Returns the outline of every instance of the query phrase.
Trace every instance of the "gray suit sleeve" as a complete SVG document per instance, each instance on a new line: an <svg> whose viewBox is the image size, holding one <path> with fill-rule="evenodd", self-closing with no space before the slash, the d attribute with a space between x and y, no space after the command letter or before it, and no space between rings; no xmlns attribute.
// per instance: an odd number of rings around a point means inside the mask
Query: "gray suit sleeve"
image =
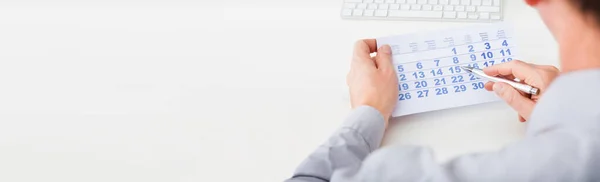
<svg viewBox="0 0 600 182"><path fill-rule="evenodd" d="M431 150L417 146L389 146L373 152L379 145L384 131L382 118L373 108L361 107L352 112L346 122L345 126L305 160L295 173L296 177L288 181L336 181L351 182L355 181L374 182L392 181L396 182L439 181L540 181L548 182L558 181L600 181L600 173L596 172L600 167L600 116L600 98L596 95L600 93L600 70L590 70L565 74L557 78L536 106L531 116L525 138L498 151L465 155L441 164L436 161Z"/></svg>
<svg viewBox="0 0 600 182"><path fill-rule="evenodd" d="M367 106L362 106L353 110L346 119L340 129L323 144L316 149L296 170L293 177L287 180L289 182L315 182L330 181L333 173L337 170L347 168L353 169L359 167L366 156L379 147L384 133L385 128L384 119L377 109Z"/></svg>

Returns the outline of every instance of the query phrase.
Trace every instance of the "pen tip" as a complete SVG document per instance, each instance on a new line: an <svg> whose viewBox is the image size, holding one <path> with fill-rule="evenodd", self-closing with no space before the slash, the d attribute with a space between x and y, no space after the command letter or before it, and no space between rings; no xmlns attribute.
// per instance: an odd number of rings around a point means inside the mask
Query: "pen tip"
<svg viewBox="0 0 600 182"><path fill-rule="evenodd" d="M471 72L473 69L473 67L465 66L461 66L461 68L468 71L469 72Z"/></svg>

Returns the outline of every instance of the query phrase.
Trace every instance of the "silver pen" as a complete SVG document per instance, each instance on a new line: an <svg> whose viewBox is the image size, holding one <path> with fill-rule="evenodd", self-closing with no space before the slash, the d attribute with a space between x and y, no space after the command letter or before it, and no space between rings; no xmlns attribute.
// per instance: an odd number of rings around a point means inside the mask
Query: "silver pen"
<svg viewBox="0 0 600 182"><path fill-rule="evenodd" d="M463 69L478 76L482 77L494 82L501 82L506 83L518 90L532 95L538 95L539 93L539 89L529 85L520 83L502 78L498 77L490 76L484 73L483 70L467 66L461 66L462 68Z"/></svg>

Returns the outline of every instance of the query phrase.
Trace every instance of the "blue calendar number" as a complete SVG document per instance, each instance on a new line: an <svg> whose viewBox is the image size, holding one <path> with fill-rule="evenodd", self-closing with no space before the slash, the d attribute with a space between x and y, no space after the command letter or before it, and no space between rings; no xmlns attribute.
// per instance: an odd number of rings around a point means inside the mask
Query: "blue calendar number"
<svg viewBox="0 0 600 182"><path fill-rule="evenodd" d="M452 50L455 55L457 54L456 48L453 48Z"/></svg>
<svg viewBox="0 0 600 182"><path fill-rule="evenodd" d="M487 47L484 47L488 50L492 48L491 47L490 43L486 42L485 45Z"/></svg>
<svg viewBox="0 0 600 182"><path fill-rule="evenodd" d="M476 61L477 57L476 55L472 54L471 53L470 57L472 61Z"/></svg>
<svg viewBox="0 0 600 182"><path fill-rule="evenodd" d="M459 76L454 76L450 77L452 78L452 83L457 83L464 82L463 76L461 75L457 75Z"/></svg>
<svg viewBox="0 0 600 182"><path fill-rule="evenodd" d="M436 95L444 95L449 93L447 89L448 88L436 88L435 91L436 91Z"/></svg>
<svg viewBox="0 0 600 182"><path fill-rule="evenodd" d="M454 66L456 67L450 67L449 70L452 74L457 73L461 73L462 70L461 69L459 66Z"/></svg>
<svg viewBox="0 0 600 182"><path fill-rule="evenodd" d="M459 59L456 57L453 58L453 63L458 64L459 63Z"/></svg>
<svg viewBox="0 0 600 182"><path fill-rule="evenodd" d="M427 87L427 82L425 81L417 81L416 83L415 81L415 86L416 84L415 88L423 88Z"/></svg>
<svg viewBox="0 0 600 182"><path fill-rule="evenodd" d="M403 94L399 94L399 100L403 101L401 100L407 100L411 99L411 97L410 93L407 93Z"/></svg>
<svg viewBox="0 0 600 182"><path fill-rule="evenodd" d="M428 94L429 90L424 90L422 91L417 91L418 97L419 98L428 97Z"/></svg>
<svg viewBox="0 0 600 182"><path fill-rule="evenodd" d="M408 84L406 83L401 83L403 84L399 84L399 89L400 91L404 90L408 90L409 88Z"/></svg>
<svg viewBox="0 0 600 182"><path fill-rule="evenodd" d="M400 81L406 81L407 80L405 74L400 74L399 77Z"/></svg>
<svg viewBox="0 0 600 182"><path fill-rule="evenodd" d="M484 53L486 52L482 53L481 55L483 58L484 59L489 59L493 58L493 53L491 52Z"/></svg>
<svg viewBox="0 0 600 182"><path fill-rule="evenodd" d="M446 83L445 78L440 78L442 79L434 79L435 85L437 86L441 85L445 85Z"/></svg>
<svg viewBox="0 0 600 182"><path fill-rule="evenodd" d="M469 48L469 52L474 52L474 46L473 45L469 45L468 48Z"/></svg>
<svg viewBox="0 0 600 182"><path fill-rule="evenodd" d="M436 67L440 65L439 64L440 60L434 60L435 64L436 62Z"/></svg>
<svg viewBox="0 0 600 182"><path fill-rule="evenodd" d="M421 64L420 62L416 64L416 66L418 69L422 69L423 68L422 63Z"/></svg>
<svg viewBox="0 0 600 182"><path fill-rule="evenodd" d="M458 86L454 86L455 92L455 93L464 92L468 89L467 88L465 85L456 85Z"/></svg>
<svg viewBox="0 0 600 182"><path fill-rule="evenodd" d="M509 62L513 60L512 58L507 58L505 59L504 59L500 62L502 63Z"/></svg>
<svg viewBox="0 0 600 182"><path fill-rule="evenodd" d="M414 72L413 75L415 78L415 79L424 78L425 76L424 72L422 71L418 71L420 72Z"/></svg>
<svg viewBox="0 0 600 182"><path fill-rule="evenodd" d="M504 40L502 44L502 46L508 46L507 40Z"/></svg>
<svg viewBox="0 0 600 182"><path fill-rule="evenodd" d="M481 79L477 77L473 74L469 74L470 80L473 81L479 79Z"/></svg>
<svg viewBox="0 0 600 182"><path fill-rule="evenodd" d="M484 84L483 82L479 82L477 83L472 83L473 89L475 90L484 89Z"/></svg>
<svg viewBox="0 0 600 182"><path fill-rule="evenodd" d="M483 63L483 64L485 67L489 67L494 65L495 61L491 60L493 61L488 61Z"/></svg>
<svg viewBox="0 0 600 182"><path fill-rule="evenodd" d="M508 56L512 55L510 49L506 49L506 52L505 50L501 50L500 52L502 55L503 56L509 55Z"/></svg>
<svg viewBox="0 0 600 182"><path fill-rule="evenodd" d="M403 65L398 65L397 68L398 72L403 72L404 70Z"/></svg>
<svg viewBox="0 0 600 182"><path fill-rule="evenodd" d="M434 76L444 75L443 74L442 69L440 69L434 70L436 69L430 71L430 73Z"/></svg>
<svg viewBox="0 0 600 182"><path fill-rule="evenodd" d="M480 68L477 63L472 63L474 64L468 64L469 67L478 68L479 69Z"/></svg>

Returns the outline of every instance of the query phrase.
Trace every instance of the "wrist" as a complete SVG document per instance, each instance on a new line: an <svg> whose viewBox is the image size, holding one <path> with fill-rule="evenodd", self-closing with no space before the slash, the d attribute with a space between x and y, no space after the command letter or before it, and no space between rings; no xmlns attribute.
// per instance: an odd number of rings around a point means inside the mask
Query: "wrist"
<svg viewBox="0 0 600 182"><path fill-rule="evenodd" d="M386 110L381 107L378 107L372 104L361 104L363 105L358 105L355 109L362 107L367 107L376 112L373 113L375 113L383 119L384 125L386 129L388 125L388 122L391 116L391 112L386 112Z"/></svg>

